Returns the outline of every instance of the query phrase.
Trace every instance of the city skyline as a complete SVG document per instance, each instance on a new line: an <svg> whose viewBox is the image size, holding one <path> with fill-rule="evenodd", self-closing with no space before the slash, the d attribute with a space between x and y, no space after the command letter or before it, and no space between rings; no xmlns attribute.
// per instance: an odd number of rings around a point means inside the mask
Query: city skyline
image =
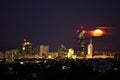
<svg viewBox="0 0 120 80"><path fill-rule="evenodd" d="M92 30L100 26L109 26L118 29L102 29L109 33L100 37L93 37L93 45L96 50L119 50L120 40L119 36L120 32L119 28L120 26L120 10L119 12L120 4L119 6L120 1L119 0L115 1L106 1L100 0L96 1L82 0L69 0L63 1L65 0L58 1L54 0L38 1L28 0L30 1L22 1L24 0L18 1L13 1L5 0L7 1L2 0L0 3L1 14L0 17L0 37L1 35L0 42L0 51L5 51L3 50L18 48L22 46L23 39L26 39L32 43L34 47L38 46L39 45L49 45L51 50L56 50L58 46L62 43L68 48L72 48L76 49L77 47L77 35L76 30L81 28L79 26L83 26L85 30Z"/></svg>

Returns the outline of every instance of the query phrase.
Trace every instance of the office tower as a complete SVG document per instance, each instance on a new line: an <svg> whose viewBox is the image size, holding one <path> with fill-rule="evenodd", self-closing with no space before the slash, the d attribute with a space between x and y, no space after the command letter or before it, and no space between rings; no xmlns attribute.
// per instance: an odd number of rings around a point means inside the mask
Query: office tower
<svg viewBox="0 0 120 80"><path fill-rule="evenodd" d="M88 58L92 58L93 52L93 50L92 39L90 39L90 44L88 44L88 52L87 56Z"/></svg>
<svg viewBox="0 0 120 80"><path fill-rule="evenodd" d="M73 58L74 52L75 51L71 48L72 49L68 49L67 57L69 58Z"/></svg>
<svg viewBox="0 0 120 80"><path fill-rule="evenodd" d="M85 57L87 52L86 39L86 34L85 29L84 31L82 26L80 30L77 30L78 36L78 55L84 57Z"/></svg>
<svg viewBox="0 0 120 80"><path fill-rule="evenodd" d="M24 41L22 45L22 50L27 54L32 54L32 43L31 43L27 41L26 40L25 38Z"/></svg>
<svg viewBox="0 0 120 80"><path fill-rule="evenodd" d="M45 58L48 56L49 50L49 45L40 45L40 55Z"/></svg>

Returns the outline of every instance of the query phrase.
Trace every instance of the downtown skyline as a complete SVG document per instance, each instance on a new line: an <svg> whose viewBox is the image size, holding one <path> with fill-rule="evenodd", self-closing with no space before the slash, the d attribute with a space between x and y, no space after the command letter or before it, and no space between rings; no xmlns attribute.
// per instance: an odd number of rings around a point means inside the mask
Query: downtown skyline
<svg viewBox="0 0 120 80"><path fill-rule="evenodd" d="M27 39L29 41L33 44L33 48L39 45L49 45L51 50L55 50L62 42L67 48L72 48L76 49L77 47L77 35L76 30L80 28L80 26L83 26L85 30L92 30L100 26L109 26L118 29L105 29L105 31L109 32L109 34L101 36L102 37L93 37L93 45L96 50L119 50L120 42L120 36L119 38L120 32L119 28L120 26L120 13L119 8L120 10L119 0L113 1L108 1L100 0L96 1L82 0L68 0L64 1L64 0L59 1L53 0L40 1L28 0L24 1L24 0L13 1L5 0L7 1L2 0L0 3L1 14L0 17L0 37L1 35L0 42L0 51L3 51L9 49L17 48L21 47L23 40L23 39Z"/></svg>

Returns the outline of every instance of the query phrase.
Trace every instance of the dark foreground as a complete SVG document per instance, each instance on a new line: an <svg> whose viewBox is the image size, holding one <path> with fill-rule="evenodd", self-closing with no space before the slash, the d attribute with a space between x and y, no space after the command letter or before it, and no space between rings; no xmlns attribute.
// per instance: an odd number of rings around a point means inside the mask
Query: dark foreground
<svg viewBox="0 0 120 80"><path fill-rule="evenodd" d="M79 59L75 60L69 60L65 59L57 60L50 60L46 59L38 60L34 59L32 60L16 60L15 62L11 63L7 63L1 62L0 65L0 80L120 80L120 73L119 66L119 62L117 62L113 60L80 60Z"/></svg>

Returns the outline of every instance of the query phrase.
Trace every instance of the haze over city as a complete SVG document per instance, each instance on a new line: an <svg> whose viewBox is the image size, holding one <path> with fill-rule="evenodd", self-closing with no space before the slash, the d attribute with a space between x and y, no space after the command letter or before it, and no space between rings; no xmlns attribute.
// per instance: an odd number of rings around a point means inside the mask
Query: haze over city
<svg viewBox="0 0 120 80"><path fill-rule="evenodd" d="M68 48L72 48L76 49L77 47L77 35L76 30L81 28L79 26L83 26L85 30L93 30L100 26L112 27L113 28L109 28L103 30L109 33L100 37L93 37L93 44L95 49L98 50L112 50L119 51L120 39L119 34L120 36L120 28L119 30L120 24L120 4L119 6L120 1L118 0L110 1L99 0L95 1L87 0L62 0L58 1L54 0L39 1L35 0L21 0L15 1L17 0L11 1L7 0L3 0L1 1L0 2L0 11L1 9L0 16L0 50L3 51L8 49L19 48L21 47L24 38L25 39L26 39L32 43L35 47L42 44L45 44L50 46L50 50L52 51L56 50L58 46L62 43Z"/></svg>

